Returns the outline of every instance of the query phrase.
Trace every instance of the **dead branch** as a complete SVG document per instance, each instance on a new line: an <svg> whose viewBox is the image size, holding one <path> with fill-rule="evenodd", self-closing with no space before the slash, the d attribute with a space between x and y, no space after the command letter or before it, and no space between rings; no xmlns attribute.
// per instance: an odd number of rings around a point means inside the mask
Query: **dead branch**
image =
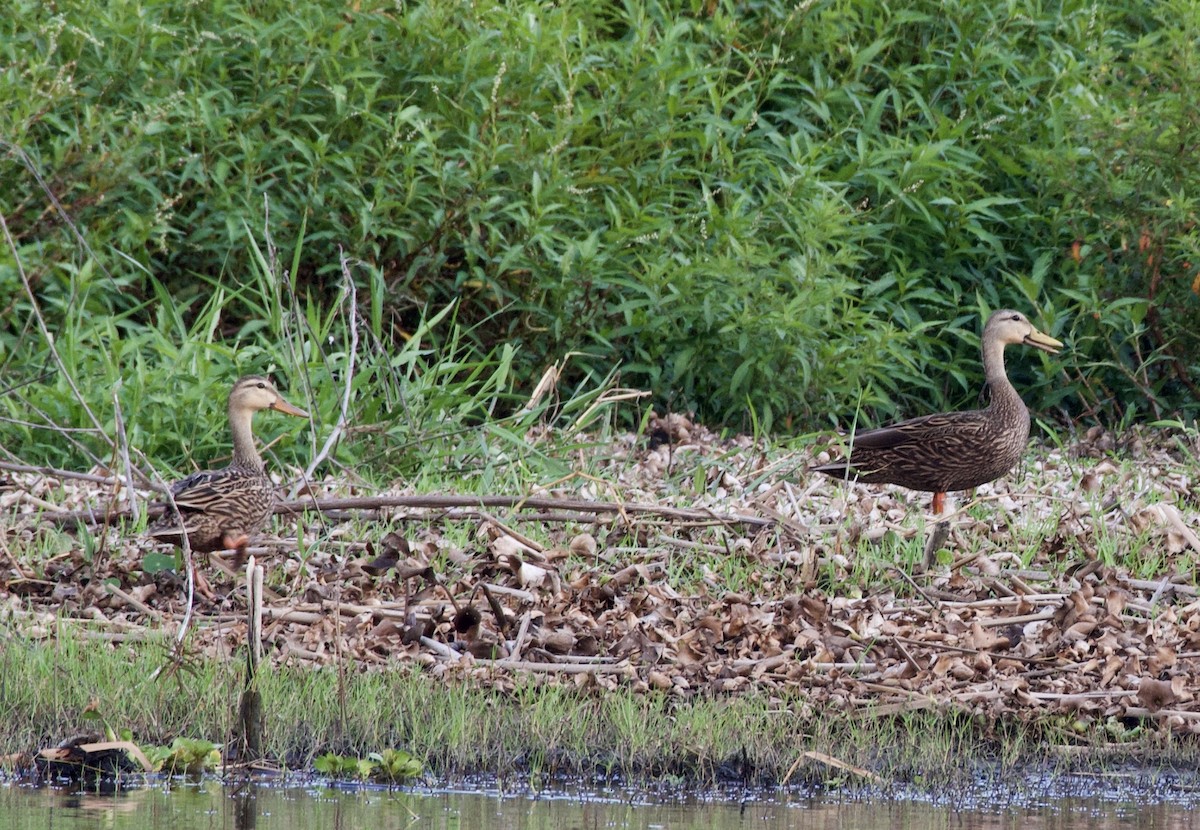
<svg viewBox="0 0 1200 830"><path fill-rule="evenodd" d="M549 497L441 495L384 496L289 500L276 505L275 513L293 515L309 511L317 512L336 511L346 514L378 510L382 508L401 508L431 510L473 509L482 512L496 508L519 510L558 511L586 514L639 514L702 525L742 525L758 529L777 525L777 519L743 514L719 513L708 509L676 508L653 504L592 501ZM91 526L111 524L130 515L127 510L116 511L107 516L96 510L77 511L45 511L40 518L44 521L56 524L81 523ZM162 505L152 505L149 511L150 518L154 519L166 512Z"/></svg>

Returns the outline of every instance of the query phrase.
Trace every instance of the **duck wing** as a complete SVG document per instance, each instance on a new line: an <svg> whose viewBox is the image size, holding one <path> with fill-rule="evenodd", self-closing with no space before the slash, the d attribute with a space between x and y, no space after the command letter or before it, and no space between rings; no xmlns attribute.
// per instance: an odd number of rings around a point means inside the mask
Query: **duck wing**
<svg viewBox="0 0 1200 830"><path fill-rule="evenodd" d="M856 457L863 451L884 451L915 443L944 446L948 449L970 443L987 433L992 421L982 409L956 412L932 414L886 426L854 433L850 438L851 453Z"/></svg>
<svg viewBox="0 0 1200 830"><path fill-rule="evenodd" d="M969 488L980 475L990 475L994 464L988 452L996 426L984 411L972 411L933 414L879 428L856 433L851 437L848 456L828 464L812 467L813 471L844 479L856 478L862 482L899 484L913 489L935 492Z"/></svg>

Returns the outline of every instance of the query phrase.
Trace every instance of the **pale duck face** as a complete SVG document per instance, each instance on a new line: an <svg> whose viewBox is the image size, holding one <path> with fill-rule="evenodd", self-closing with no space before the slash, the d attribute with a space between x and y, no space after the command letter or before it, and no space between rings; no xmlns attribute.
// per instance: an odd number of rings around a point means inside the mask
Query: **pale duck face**
<svg viewBox="0 0 1200 830"><path fill-rule="evenodd" d="M984 328L983 337L984 341L995 339L1007 345L1027 345L1051 353L1056 353L1063 347L1063 343L1041 332L1029 322L1027 318L1019 312L1011 310L998 310L990 316Z"/></svg>

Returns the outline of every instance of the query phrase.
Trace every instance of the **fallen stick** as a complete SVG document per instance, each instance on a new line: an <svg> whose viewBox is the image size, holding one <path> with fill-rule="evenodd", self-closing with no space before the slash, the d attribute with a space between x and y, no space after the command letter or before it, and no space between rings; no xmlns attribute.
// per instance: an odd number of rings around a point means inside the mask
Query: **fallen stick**
<svg viewBox="0 0 1200 830"><path fill-rule="evenodd" d="M75 634L85 640L118 644L127 643L166 642L170 636L167 632L145 631L82 631Z"/></svg>
<svg viewBox="0 0 1200 830"><path fill-rule="evenodd" d="M263 619L269 619L273 621L294 622L312 625L318 623L325 618L326 614L302 611L286 608L263 607Z"/></svg>
<svg viewBox="0 0 1200 830"><path fill-rule="evenodd" d="M24 473L40 475L50 478L67 479L72 479L105 485L125 485L126 481L119 476L111 475L107 476L61 469L51 467L0 461L0 470L18 473ZM140 486L156 491L164 489L148 481L139 472Z"/></svg>
<svg viewBox="0 0 1200 830"><path fill-rule="evenodd" d="M906 644L938 651L958 653L966 655L986 655L996 659L1011 660L1034 665L1042 665L1056 660L1056 657L1041 657L1012 654L992 648L979 649L959 646L935 641L896 636L892 638L897 644ZM1024 618L1011 618L1016 621ZM987 625L981 621L981 627ZM992 622L993 626L1000 624Z"/></svg>
<svg viewBox="0 0 1200 830"><path fill-rule="evenodd" d="M1137 696L1137 690L1119 689L1117 690L1102 690L1089 692L1067 693L1045 692L1028 692L1029 697L1036 700L1051 702L1059 702L1072 704L1098 700L1118 699L1124 697L1133 697ZM1196 716L1200 717L1200 712Z"/></svg>
<svg viewBox="0 0 1200 830"><path fill-rule="evenodd" d="M133 608L147 617L156 620L162 620L162 615L156 610L148 606L116 586L108 583L105 587L108 594L119 599L127 605Z"/></svg>
<svg viewBox="0 0 1200 830"><path fill-rule="evenodd" d="M1023 602L1036 605L1059 604L1070 595L1063 593L1043 593L1041 594L1029 594L1012 597L991 598L969 601L944 601L940 604L946 609L954 609L971 608L976 609L1019 605Z"/></svg>
<svg viewBox="0 0 1200 830"><path fill-rule="evenodd" d="M476 659L473 663L477 666L503 668L519 671L573 674L587 673L604 674L613 674L632 673L634 669L626 662L611 664L599 664L590 662L548 663L506 659L493 660L483 659Z"/></svg>
<svg viewBox="0 0 1200 830"><path fill-rule="evenodd" d="M1046 610L1038 613L1011 617L983 618L977 620L977 622L982 628L1021 624L1052 619L1058 612L1058 608L1050 608Z"/></svg>
<svg viewBox="0 0 1200 830"><path fill-rule="evenodd" d="M914 696L899 702L874 705L856 710L851 716L858 720L863 720L871 718L885 718L917 711L922 711L939 707L941 702L934 699Z"/></svg>
<svg viewBox="0 0 1200 830"><path fill-rule="evenodd" d="M1135 589L1146 591L1156 592L1163 589L1163 580L1124 579L1123 582ZM1167 580L1165 592L1181 594L1192 597L1200 596L1200 589L1187 584L1183 584Z"/></svg>
<svg viewBox="0 0 1200 830"><path fill-rule="evenodd" d="M1200 712L1182 710L1166 709L1160 709L1155 711L1142 707L1135 707L1131 706L1126 708L1125 715L1133 717L1151 717L1155 718L1172 717L1178 717L1185 720L1195 721L1200 720Z"/></svg>
<svg viewBox="0 0 1200 830"><path fill-rule="evenodd" d="M336 511L351 512L377 510L381 508L446 509L462 508L484 510L491 508L507 508L515 510L551 510L598 514L636 513L680 521L727 525L734 524L759 528L773 526L779 523L777 519L743 514L727 514L705 509L677 508L645 503L598 502L583 500L548 497L437 495L385 496L290 500L276 505L275 513L293 515L309 511ZM55 523L81 522L91 525L107 524L130 516L129 511L124 510L107 513L95 510L71 511L47 511L39 517L44 521ZM149 510L150 519L154 519L166 510L159 508Z"/></svg>
<svg viewBox="0 0 1200 830"><path fill-rule="evenodd" d="M882 779L877 775L864 768L850 764L827 754L810 750L803 753L799 756L789 769L783 779L782 785L786 785L801 762L806 759L816 761L828 767L853 774L877 784L881 783Z"/></svg>
<svg viewBox="0 0 1200 830"><path fill-rule="evenodd" d="M253 761L261 760L262 755L264 715L262 696L259 690L257 676L263 653L263 569L251 555L246 567L247 622L246 643L247 669L237 711L237 737L239 745L239 757Z"/></svg>

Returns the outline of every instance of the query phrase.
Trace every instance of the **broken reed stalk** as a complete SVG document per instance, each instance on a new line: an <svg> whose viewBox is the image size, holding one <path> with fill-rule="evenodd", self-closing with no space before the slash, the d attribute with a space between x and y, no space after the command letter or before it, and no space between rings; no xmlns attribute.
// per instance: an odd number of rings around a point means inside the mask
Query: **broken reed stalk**
<svg viewBox="0 0 1200 830"><path fill-rule="evenodd" d="M247 669L244 688L239 701L238 715L240 760L245 761L257 761L263 757L263 720L262 701L257 682L257 672L263 654L262 639L264 568L251 556L247 564L246 579L248 619L246 650L247 658Z"/></svg>
<svg viewBox="0 0 1200 830"><path fill-rule="evenodd" d="M339 591L336 598L337 607L334 614L334 630L335 662L337 674L337 688L339 719L338 724L338 735L339 741L343 738L349 719L348 690L348 681L346 671L346 661L344 657L342 632L343 622L340 610L341 596Z"/></svg>

